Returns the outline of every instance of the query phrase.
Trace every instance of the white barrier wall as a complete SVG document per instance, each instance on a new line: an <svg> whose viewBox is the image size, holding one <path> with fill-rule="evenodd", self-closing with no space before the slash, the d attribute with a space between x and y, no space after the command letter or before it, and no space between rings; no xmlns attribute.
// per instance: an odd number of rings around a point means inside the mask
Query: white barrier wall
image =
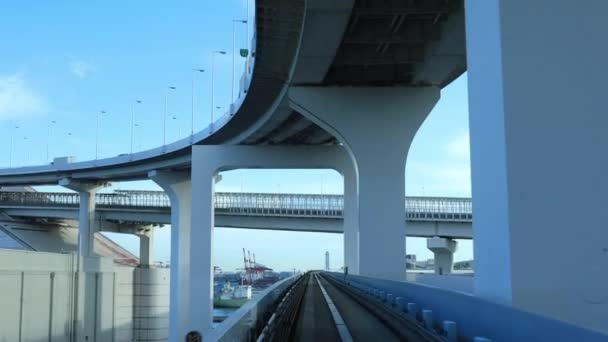
<svg viewBox="0 0 608 342"><path fill-rule="evenodd" d="M115 297L115 304L114 331L115 341L130 341L134 340L134 291L135 285L134 268L130 267L116 267Z"/></svg>
<svg viewBox="0 0 608 342"><path fill-rule="evenodd" d="M474 279L473 274L461 274L439 275L429 273L411 272L407 272L406 281L421 284L433 286L442 289L467 293L472 294L474 293Z"/></svg>
<svg viewBox="0 0 608 342"><path fill-rule="evenodd" d="M69 341L72 335L73 327L72 323L75 273L74 268L76 264L75 256L71 255L2 250L0 256L0 341Z"/></svg>
<svg viewBox="0 0 608 342"><path fill-rule="evenodd" d="M126 342L134 340L141 341L160 341L168 339L169 283L169 269L135 268L114 265L113 260L106 258L90 258L80 259L74 254L58 254L26 251L0 250L0 341L58 341L97 341Z"/></svg>

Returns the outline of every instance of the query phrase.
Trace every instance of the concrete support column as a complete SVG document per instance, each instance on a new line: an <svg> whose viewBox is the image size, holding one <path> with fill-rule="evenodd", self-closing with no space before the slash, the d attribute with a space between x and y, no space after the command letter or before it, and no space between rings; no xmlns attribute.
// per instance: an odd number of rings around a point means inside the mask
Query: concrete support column
<svg viewBox="0 0 608 342"><path fill-rule="evenodd" d="M95 335L102 340L107 337L107 325L112 325L111 319L107 320L108 300L107 283L104 279L103 271L107 271L108 266L113 264L112 260L98 257L94 252L95 233L101 230L96 220L96 215L95 211L96 203L95 195L98 190L109 185L109 183L99 182L86 182L78 181L68 178L59 180L59 185L79 193L80 199L78 220L79 224L78 258L75 267L78 271L78 277L76 283L74 306L74 319L75 339L81 341L89 341L95 339Z"/></svg>
<svg viewBox="0 0 608 342"><path fill-rule="evenodd" d="M136 233L140 240L139 257L140 267L149 268L153 263L153 244L154 232L152 227L147 227L142 229Z"/></svg>
<svg viewBox="0 0 608 342"><path fill-rule="evenodd" d="M344 181L343 212L343 242L344 266L348 268L349 274L359 274L359 236L358 238L359 230L358 201L357 190L357 181L355 166L346 168L342 173Z"/></svg>
<svg viewBox="0 0 608 342"><path fill-rule="evenodd" d="M358 234L358 270L361 275L399 280L405 280L405 164L409 147L418 129L439 98L439 89L434 87L407 88L403 87L372 88L364 87L292 87L289 92L290 106L336 136L347 148L356 166L357 177Z"/></svg>
<svg viewBox="0 0 608 342"><path fill-rule="evenodd" d="M217 173L216 164L195 162L195 155L193 151L192 173L194 176L192 180L192 205L194 209L191 214L191 223L197 228L192 230L190 239L191 257L190 265L191 269L190 282L191 289L198 289L191 292L191 304L189 312L188 331L197 331L206 336L212 328L213 316L213 264L212 259L214 217L214 195L215 183L214 179Z"/></svg>
<svg viewBox="0 0 608 342"><path fill-rule="evenodd" d="M189 172L178 172L152 171L147 175L166 192L170 200L171 206L171 229L170 294L169 340L174 341L182 340L187 333L186 326L189 316L189 288L190 264L191 204L192 183Z"/></svg>
<svg viewBox="0 0 608 342"><path fill-rule="evenodd" d="M95 221L95 209L96 203L95 198L96 192L100 189L109 185L109 183L99 182L91 182L87 183L70 179L71 178L64 178L59 181L59 185L71 190L78 192L80 197L79 214L79 239L78 250L80 256L94 256L94 247L95 233L99 231L99 226Z"/></svg>
<svg viewBox="0 0 608 342"><path fill-rule="evenodd" d="M448 238L435 237L427 239L427 248L434 253L434 262L435 274L439 275L448 274L452 273L453 265L453 253L456 251L457 243L456 241Z"/></svg>
<svg viewBox="0 0 608 342"><path fill-rule="evenodd" d="M586 1L582 7L579 2L563 1L551 2L551 10L547 12L546 3L520 0L465 1L471 147L472 193L474 217L475 292L479 296L602 331L608 331L608 234L605 211L608 173L606 95L608 47L605 43L607 1Z"/></svg>
<svg viewBox="0 0 608 342"><path fill-rule="evenodd" d="M307 169L333 169L339 171L347 178L354 174L353 165L343 147L339 146L264 146L202 145L193 147L192 158L192 211L191 220L193 228L190 237L190 300L189 319L186 331L197 331L207 336L211 329L213 302L213 260L212 256L214 215L214 180L219 171L243 168ZM345 206L345 216L353 215L352 206ZM345 192L348 193L352 187L345 187ZM351 182L346 180L344 184Z"/></svg>

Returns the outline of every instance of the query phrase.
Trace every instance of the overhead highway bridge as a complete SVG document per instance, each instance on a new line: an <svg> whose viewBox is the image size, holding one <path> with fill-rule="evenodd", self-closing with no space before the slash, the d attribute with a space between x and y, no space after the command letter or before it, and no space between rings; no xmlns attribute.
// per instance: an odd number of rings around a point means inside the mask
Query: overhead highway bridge
<svg viewBox="0 0 608 342"><path fill-rule="evenodd" d="M557 340L602 340L586 329L608 332L604 318L608 316L605 209L607 163L606 156L608 118L605 114L605 81L608 77L608 45L588 43L605 41L607 2L484 0L338 0L257 0L249 54L236 99L220 117L203 130L175 142L149 150L102 159L74 162L69 158L56 158L52 164L0 169L0 186L58 184L78 193L79 257L86 261L79 271L95 274L93 245L99 214L126 215L115 208L96 210L96 193L111 182L150 179L163 188L171 203L171 283L169 317L169 341L181 341L191 333L212 337L213 258L212 243L216 218L245 217L215 207L214 178L222 171L244 168L333 169L343 175L342 225L345 265L364 287L409 289L412 303L424 299L433 312L447 312L464 327L459 336L486 336L500 340ZM439 100L443 89L467 70L471 165L473 238L475 249L475 297L462 297L459 293L427 292L398 281L404 280L405 237L416 223L405 203L405 168L410 145L423 122ZM448 239L431 238L428 246L447 263L455 247ZM77 326L74 335L79 341L104 329L93 324ZM91 304L80 313L84 322L95 322L99 310ZM552 317L563 323L534 318L530 312ZM77 283L80 293L97 290ZM516 327L495 322L519 322ZM84 308L86 303L74 301L75 307ZM576 277L565 273L576 268Z"/></svg>
<svg viewBox="0 0 608 342"><path fill-rule="evenodd" d="M255 193L215 193L215 223L217 227L339 233L343 233L343 195L318 195ZM406 199L405 210L407 218L408 236L419 237L430 237L439 236L448 238L467 239L472 238L472 214L470 198L411 197ZM120 226L138 224L164 225L171 223L171 213L170 200L164 192L152 191L119 191L112 193L96 193L96 220L101 226L102 231L120 231ZM42 220L78 220L79 195L75 193L23 192L5 192L0 192L0 211L12 217Z"/></svg>

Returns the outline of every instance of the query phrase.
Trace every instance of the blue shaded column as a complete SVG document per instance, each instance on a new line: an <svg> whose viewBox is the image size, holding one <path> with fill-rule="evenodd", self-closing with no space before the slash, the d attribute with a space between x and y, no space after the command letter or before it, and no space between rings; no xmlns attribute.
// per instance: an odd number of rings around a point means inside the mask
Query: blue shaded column
<svg viewBox="0 0 608 342"><path fill-rule="evenodd" d="M479 296L602 331L608 331L608 232L606 221L606 194L608 190L608 118L606 104L608 46L606 42L608 1L583 1L468 0L465 5L466 17L471 147L472 190L474 218L475 292Z"/></svg>

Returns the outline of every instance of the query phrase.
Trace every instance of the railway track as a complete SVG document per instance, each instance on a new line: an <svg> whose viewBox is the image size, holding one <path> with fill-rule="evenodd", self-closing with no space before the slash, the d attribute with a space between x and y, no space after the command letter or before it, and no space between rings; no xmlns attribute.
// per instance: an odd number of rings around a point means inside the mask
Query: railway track
<svg viewBox="0 0 608 342"><path fill-rule="evenodd" d="M390 306L385 304L330 277L323 276L321 273L311 272L306 274L293 286L288 298L283 298L283 302L290 302L289 312L284 310L282 319L275 315L273 327L265 329L266 333L261 335L258 341L366 341L446 341L443 337L429 331L419 322Z"/></svg>

